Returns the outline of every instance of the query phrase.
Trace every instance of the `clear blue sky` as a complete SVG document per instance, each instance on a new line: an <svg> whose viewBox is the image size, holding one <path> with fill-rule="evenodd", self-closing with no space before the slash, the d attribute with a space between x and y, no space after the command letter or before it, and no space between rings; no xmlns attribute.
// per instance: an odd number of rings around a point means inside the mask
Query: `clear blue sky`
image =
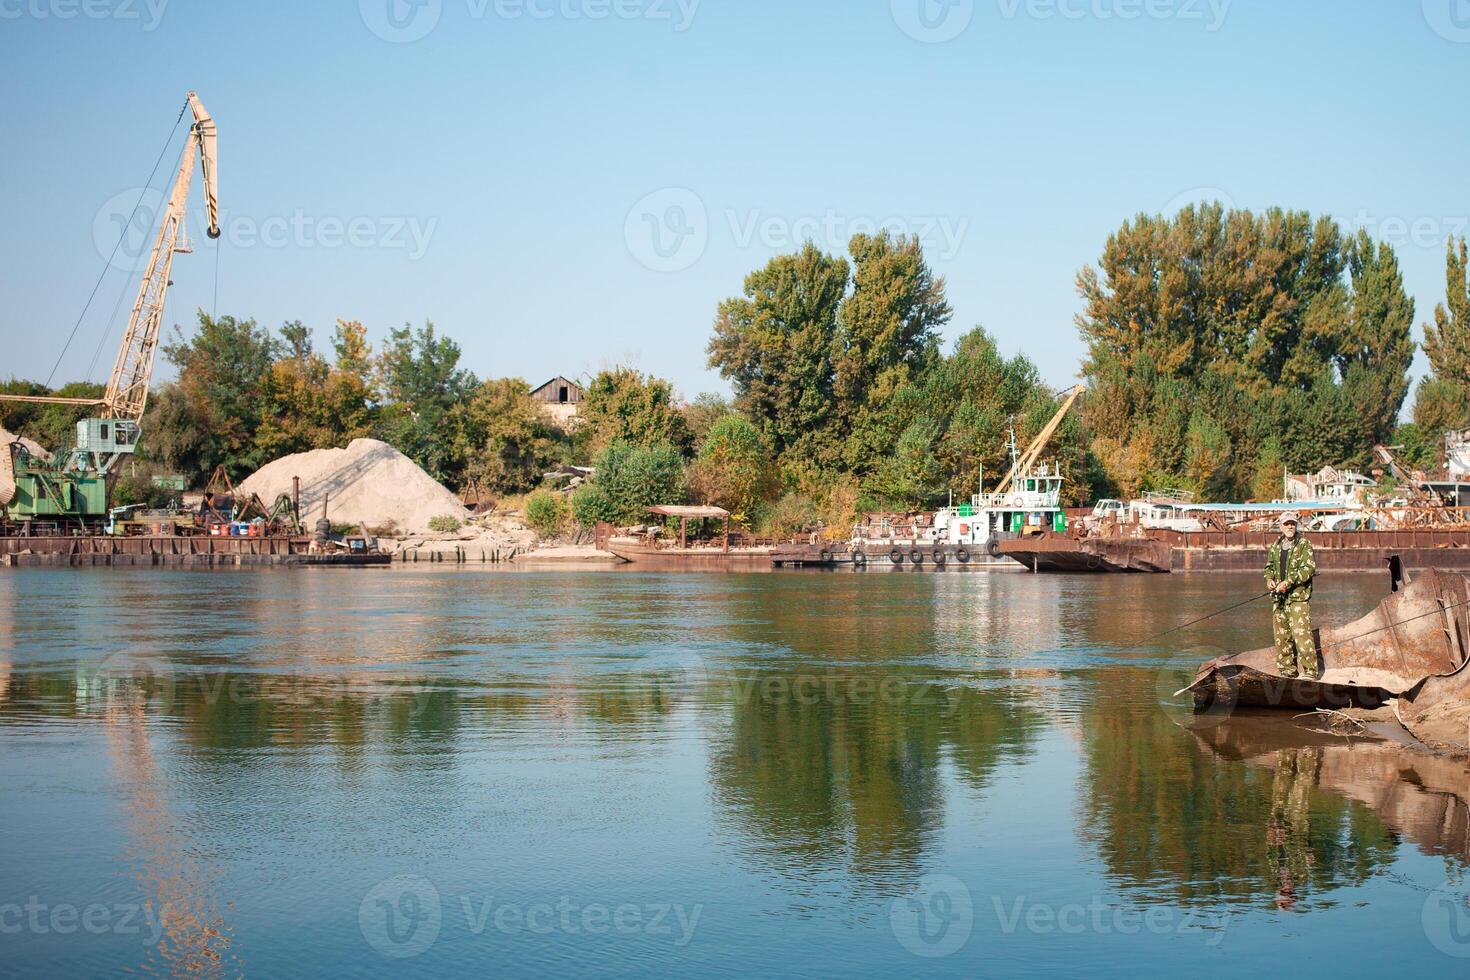
<svg viewBox="0 0 1470 980"><path fill-rule="evenodd" d="M808 233L835 250L863 223L887 222L922 235L957 313L949 337L980 322L1011 352L1029 353L1052 384L1069 384L1078 369L1074 275L1125 217L1208 195L1254 209L1279 203L1367 226L1397 245L1421 324L1443 297L1443 238L1466 231L1470 0L441 0L251 0L0 0L0 269L0 377L45 378L102 267L119 208L126 215L190 87L218 120L226 239L217 257L210 242L176 261L167 322L190 324L196 307L217 309L272 325L299 317L325 342L335 317L362 319L376 340L392 326L429 319L463 345L466 365L483 376L577 374L622 361L673 379L686 395L726 388L704 359L716 302L739 291L743 276ZM57 379L83 376L106 331L92 377L106 374L126 310L107 323L120 293L130 302L135 276L123 267L108 274ZM172 175L173 148L153 186Z"/></svg>

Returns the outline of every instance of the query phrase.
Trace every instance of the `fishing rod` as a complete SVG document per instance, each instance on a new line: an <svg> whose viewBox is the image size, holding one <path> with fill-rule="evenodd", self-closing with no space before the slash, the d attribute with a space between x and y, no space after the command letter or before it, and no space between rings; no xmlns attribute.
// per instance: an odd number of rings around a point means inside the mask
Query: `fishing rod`
<svg viewBox="0 0 1470 980"><path fill-rule="evenodd" d="M1148 643L1168 635L1242 607L1266 597L1270 596L1274 593L1269 590L1232 605L1215 611L1197 619L1145 638L1142 642Z"/></svg>

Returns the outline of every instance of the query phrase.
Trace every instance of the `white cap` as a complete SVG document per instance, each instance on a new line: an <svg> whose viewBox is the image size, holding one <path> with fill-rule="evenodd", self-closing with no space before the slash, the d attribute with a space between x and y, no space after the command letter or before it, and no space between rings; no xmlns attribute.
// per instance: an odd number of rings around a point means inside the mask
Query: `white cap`
<svg viewBox="0 0 1470 980"><path fill-rule="evenodd" d="M1294 511L1287 511L1282 513L1279 519L1279 523L1283 525L1290 523L1300 525L1300 519L1298 513Z"/></svg>

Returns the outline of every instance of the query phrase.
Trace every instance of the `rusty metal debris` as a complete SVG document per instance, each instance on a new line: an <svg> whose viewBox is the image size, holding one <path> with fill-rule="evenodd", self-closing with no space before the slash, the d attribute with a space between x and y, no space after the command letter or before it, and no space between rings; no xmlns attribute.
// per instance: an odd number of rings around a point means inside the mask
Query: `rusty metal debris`
<svg viewBox="0 0 1470 980"><path fill-rule="evenodd" d="M1319 679L1283 677L1276 668L1274 648L1268 647L1209 660L1200 667L1193 682L1180 693L1192 693L1198 711L1243 707L1338 711L1342 709L1390 707L1406 729L1430 747L1470 753L1470 671L1464 670L1470 657L1470 578L1431 568L1419 572L1365 616L1348 624L1314 631L1325 670Z"/></svg>

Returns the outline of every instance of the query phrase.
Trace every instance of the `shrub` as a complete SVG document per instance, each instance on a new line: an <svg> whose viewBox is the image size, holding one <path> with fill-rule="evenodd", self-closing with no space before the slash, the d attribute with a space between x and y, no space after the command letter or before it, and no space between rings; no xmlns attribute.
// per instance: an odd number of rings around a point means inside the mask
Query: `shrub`
<svg viewBox="0 0 1470 980"><path fill-rule="evenodd" d="M459 530L463 525L459 519L451 515L436 515L429 520L428 525L430 530L437 533L452 533Z"/></svg>
<svg viewBox="0 0 1470 980"><path fill-rule="evenodd" d="M543 489L539 489L531 493L526 500L525 511L527 519L532 528L544 538L554 538L562 533L570 516L571 508L563 495Z"/></svg>
<svg viewBox="0 0 1470 980"><path fill-rule="evenodd" d="M684 496L683 461L677 450L666 444L649 447L636 447L624 442L614 442L597 457L594 481L582 487L573 498L572 506L579 523L590 526L600 519L616 525L634 524L646 519L648 505L680 503Z"/></svg>

